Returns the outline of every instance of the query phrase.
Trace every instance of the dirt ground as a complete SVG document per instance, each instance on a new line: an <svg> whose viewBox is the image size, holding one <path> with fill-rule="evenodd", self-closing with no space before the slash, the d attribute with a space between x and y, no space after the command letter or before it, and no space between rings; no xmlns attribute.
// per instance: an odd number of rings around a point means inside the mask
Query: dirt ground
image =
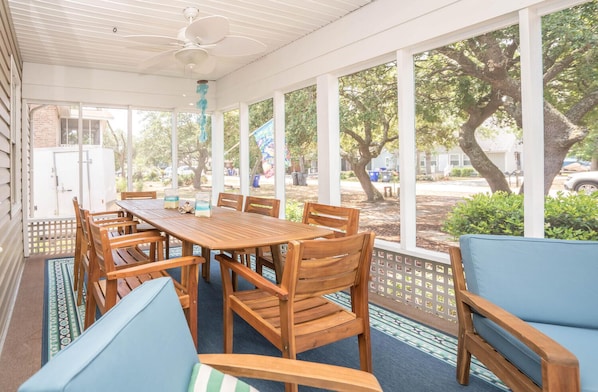
<svg viewBox="0 0 598 392"><path fill-rule="evenodd" d="M400 242L400 211L399 200L394 193L383 201L375 203L365 201L365 196L362 190L355 190L351 191L341 191L341 197L342 205L355 207L360 209L360 230L370 230L376 233L377 238L395 242ZM463 199L459 197L443 196L417 196L417 231L416 240L417 246L425 249L447 253L449 245L453 243L452 237L442 232L441 227L448 213L456 203ZM286 187L286 200L311 201L317 201L317 186L296 186L290 185ZM273 195L273 189L267 185L257 188L251 188L251 193L257 195Z"/></svg>

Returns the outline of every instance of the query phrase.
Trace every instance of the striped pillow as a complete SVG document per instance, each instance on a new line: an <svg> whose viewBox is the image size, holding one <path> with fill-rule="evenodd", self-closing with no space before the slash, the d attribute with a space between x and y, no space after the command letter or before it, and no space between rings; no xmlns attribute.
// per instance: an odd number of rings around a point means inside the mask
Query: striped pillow
<svg viewBox="0 0 598 392"><path fill-rule="evenodd" d="M233 392L258 392L257 390L249 385L233 376L225 374L207 365L199 363L194 365L188 391L189 392L215 392L220 391Z"/></svg>

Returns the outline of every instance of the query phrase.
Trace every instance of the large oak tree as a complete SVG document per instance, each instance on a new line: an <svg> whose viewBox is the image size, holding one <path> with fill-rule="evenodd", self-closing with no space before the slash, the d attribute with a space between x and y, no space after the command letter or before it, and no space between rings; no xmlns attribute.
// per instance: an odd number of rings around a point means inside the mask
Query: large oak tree
<svg viewBox="0 0 598 392"><path fill-rule="evenodd" d="M442 92L438 99L446 105L442 110L451 112L461 120L459 128L459 144L470 159L473 166L487 181L493 191L511 191L502 171L489 159L476 140L476 133L489 118L493 117L499 121L509 118L521 128L522 122L519 44L519 33L516 25L440 48L417 57L418 87L423 94L432 91ZM584 141L591 128L596 129L596 124L588 120L596 117L598 102L598 23L595 17L598 13L598 2L594 1L543 17L544 107L544 118L545 194L549 191L555 176L559 173L564 159L573 145ZM597 155L598 145L588 147Z"/></svg>

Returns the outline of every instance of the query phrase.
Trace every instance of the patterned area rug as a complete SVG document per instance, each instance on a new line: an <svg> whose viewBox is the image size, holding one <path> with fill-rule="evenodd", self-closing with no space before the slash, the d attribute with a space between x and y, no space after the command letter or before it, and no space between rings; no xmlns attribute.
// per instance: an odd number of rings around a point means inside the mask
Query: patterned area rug
<svg viewBox="0 0 598 392"><path fill-rule="evenodd" d="M42 343L42 365L50 359L58 352L65 347L79 335L83 329L85 309L84 303L80 306L76 306L76 294L73 290L73 257L50 259L46 261L44 311L44 325Z"/></svg>
<svg viewBox="0 0 598 392"><path fill-rule="evenodd" d="M73 258L47 259L46 278L46 300L44 306L43 364L79 335L83 328L84 315L85 309L84 304L76 307L76 294L73 290ZM437 359L454 366L456 365L457 338L451 336L408 319L378 306L370 304L370 313L371 327L406 344L430 355ZM471 374L502 390L509 391L507 387L480 363L472 357ZM342 292L330 297L334 301L345 306L350 307L348 296ZM264 275L270 279L274 279L273 272L265 268ZM171 248L171 252L176 252L176 248ZM198 248L197 255L201 252Z"/></svg>

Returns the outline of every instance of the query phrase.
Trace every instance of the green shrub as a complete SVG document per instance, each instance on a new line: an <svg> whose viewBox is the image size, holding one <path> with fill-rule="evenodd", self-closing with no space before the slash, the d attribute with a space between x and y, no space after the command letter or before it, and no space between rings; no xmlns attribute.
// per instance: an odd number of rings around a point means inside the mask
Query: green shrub
<svg viewBox="0 0 598 392"><path fill-rule="evenodd" d="M460 168L455 167L451 169L450 176L453 177L461 177L462 175L462 169Z"/></svg>
<svg viewBox="0 0 598 392"><path fill-rule="evenodd" d="M464 177L470 177L475 175L475 171L473 168L469 167L466 167L461 169L461 176Z"/></svg>
<svg viewBox="0 0 598 392"><path fill-rule="evenodd" d="M285 212L286 220L296 222L301 222L303 218L303 207L304 203L293 200L287 200Z"/></svg>
<svg viewBox="0 0 598 392"><path fill-rule="evenodd" d="M477 194L456 205L448 215L442 229L456 238L464 234L490 234L523 236L524 231L523 216L523 195L498 192L491 194ZM545 200L545 237L561 239L598 240L598 192L591 195L583 194L567 195L560 193L555 197L547 196Z"/></svg>
<svg viewBox="0 0 598 392"><path fill-rule="evenodd" d="M116 182L116 189L118 193L122 192L127 190L127 182L126 178L122 177L117 177Z"/></svg>
<svg viewBox="0 0 598 392"><path fill-rule="evenodd" d="M354 178L355 176L354 172L352 171L344 171L340 173L340 178L341 180L345 180L350 178Z"/></svg>
<svg viewBox="0 0 598 392"><path fill-rule="evenodd" d="M598 191L592 194L578 193L574 195L563 194L561 191L556 197L547 197L545 203L545 236L549 238L591 240L598 240Z"/></svg>
<svg viewBox="0 0 598 392"><path fill-rule="evenodd" d="M144 183L142 180L137 180L139 181L135 181L133 185L135 191L139 192L143 191Z"/></svg>
<svg viewBox="0 0 598 392"><path fill-rule="evenodd" d="M450 176L453 177L469 177L474 176L476 172L475 171L472 167L456 168L456 167L451 169Z"/></svg>

